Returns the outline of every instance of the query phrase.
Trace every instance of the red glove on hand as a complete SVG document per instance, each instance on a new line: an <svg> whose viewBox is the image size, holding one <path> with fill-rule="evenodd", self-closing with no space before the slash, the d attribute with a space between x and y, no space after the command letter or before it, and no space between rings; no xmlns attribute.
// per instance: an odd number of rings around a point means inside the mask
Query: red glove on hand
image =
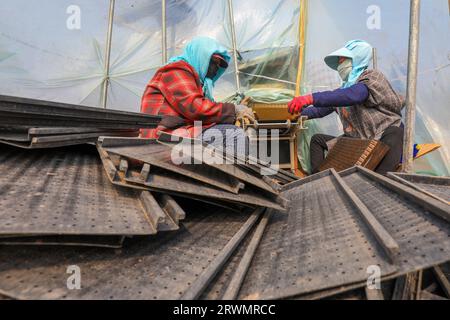
<svg viewBox="0 0 450 320"><path fill-rule="evenodd" d="M312 94L309 95L301 96L295 98L290 102L288 106L288 110L290 114L297 114L301 113L302 109L307 106L312 105L314 103Z"/></svg>

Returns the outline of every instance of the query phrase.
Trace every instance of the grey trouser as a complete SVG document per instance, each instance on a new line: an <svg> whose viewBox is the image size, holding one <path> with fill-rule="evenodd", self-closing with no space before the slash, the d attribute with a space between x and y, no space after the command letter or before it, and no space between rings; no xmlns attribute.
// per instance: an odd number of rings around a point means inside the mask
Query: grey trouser
<svg viewBox="0 0 450 320"><path fill-rule="evenodd" d="M239 127L233 125L225 124L219 124L205 130L202 135L202 141L213 146L223 150L226 150L227 154L234 152L234 155L241 156L245 155L246 157L248 154L248 138L243 129Z"/></svg>

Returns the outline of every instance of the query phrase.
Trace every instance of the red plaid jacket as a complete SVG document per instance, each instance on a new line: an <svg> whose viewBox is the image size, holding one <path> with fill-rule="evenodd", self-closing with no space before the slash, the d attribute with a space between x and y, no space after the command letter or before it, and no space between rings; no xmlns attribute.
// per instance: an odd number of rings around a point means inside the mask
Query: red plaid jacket
<svg viewBox="0 0 450 320"><path fill-rule="evenodd" d="M198 75L194 69L187 63L182 61L169 64L159 69L147 86L141 101L141 112L153 115L161 115L162 119L157 129L141 129L141 137L146 138L157 138L157 132L162 131L185 137L197 137L205 129L217 124L233 124L235 121L235 105L227 103L215 103L204 97L202 86ZM202 127L198 129L194 127L194 121L202 121Z"/></svg>

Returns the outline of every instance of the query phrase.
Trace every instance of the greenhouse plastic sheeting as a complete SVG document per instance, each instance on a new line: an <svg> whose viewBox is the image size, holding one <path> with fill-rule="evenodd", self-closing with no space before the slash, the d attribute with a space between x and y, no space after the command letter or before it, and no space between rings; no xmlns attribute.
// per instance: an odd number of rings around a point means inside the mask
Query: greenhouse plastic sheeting
<svg viewBox="0 0 450 320"><path fill-rule="evenodd" d="M162 64L162 8L160 0L122 0L116 2L113 31L111 59L111 89L108 96L108 107L119 108L125 106L139 110L140 106L140 100L146 84L150 80L154 73ZM227 2L222 0L216 1L206 1L184 0L180 1L168 0L166 7L167 45L167 54L169 58L181 54L183 48L188 41L199 35L205 35L216 38L227 47L231 49L231 40L229 42ZM234 79L234 66L231 66L218 85L216 92L226 92L231 93L236 91Z"/></svg>
<svg viewBox="0 0 450 320"><path fill-rule="evenodd" d="M108 22L108 11L109 1L69 0L35 1L21 0L0 1L0 86L1 94L33 98L78 104L79 103L95 106L100 105L100 86L103 80L104 68L104 52ZM70 29L76 26L70 18L77 8L81 9L80 15L81 19L80 29Z"/></svg>
<svg viewBox="0 0 450 320"><path fill-rule="evenodd" d="M408 51L410 0L347 0L343 1L327 0L310 0L308 4L308 18L305 73L302 88L303 93L333 89L339 87L340 83L337 73L328 68L322 60L326 55L342 46L350 39L364 39L377 48L378 67L390 80L394 88L404 95L406 94L406 86ZM421 1L421 15L419 69L417 99L416 144L433 142L443 144L440 150L416 162L415 171L446 175L450 174L450 127L448 123L450 119L450 32L449 2L445 0ZM340 134L341 128L336 116L332 115L325 119L317 120L318 124L329 134Z"/></svg>
<svg viewBox="0 0 450 320"><path fill-rule="evenodd" d="M45 1L5 0L0 2L0 93L5 94L71 103L100 106L102 99L102 85L106 76L105 58L109 8L109 0L49 0ZM328 68L323 61L324 56L354 38L364 38L378 49L378 66L388 77L399 92L406 93L406 83L409 15L409 0L308 0L305 70L301 89L303 93L337 88L340 84L337 74ZM300 0L233 0L233 6L237 43L241 90L271 88L295 90L298 60ZM416 171L444 174L450 173L450 133L447 122L450 118L450 92L449 88L450 74L449 8L447 0L422 1L421 42L417 108L416 143L437 142L443 145L441 150L416 163ZM146 84L162 63L161 0L121 0L115 2L107 108L139 112L141 96ZM231 31L227 0L167 0L167 41L169 57L180 53L184 45L195 36L202 35L214 37L232 50ZM339 135L342 128L336 116L332 115L324 119L314 121L311 132L305 134L300 150L307 151L310 137L313 131ZM235 67L233 62L223 78L218 82L215 92L216 99L220 100L236 92ZM303 166L308 167L308 155L303 152L300 156Z"/></svg>
<svg viewBox="0 0 450 320"><path fill-rule="evenodd" d="M20 0L0 2L0 92L4 94L96 106L101 106L102 86L105 77L105 58L109 8L109 0L90 1L86 0L50 0L43 2ZM121 0L115 2L109 75L110 84L108 92L107 107L130 111L140 111L140 99L146 84L162 64L162 9L160 0ZM249 0L245 1L234 1L234 11L239 49L242 59L241 64L247 63L246 56L257 50L256 56L270 56L271 51L283 46L294 52L297 41L298 17L298 0L281 0L271 1ZM169 57L180 54L185 44L194 37L200 35L215 37L232 51L232 45L227 0L167 0L167 41ZM216 99L224 98L236 92L235 67L233 63L216 87ZM250 64L249 71L261 73L265 72L260 65ZM243 75L242 80L243 85L253 78Z"/></svg>

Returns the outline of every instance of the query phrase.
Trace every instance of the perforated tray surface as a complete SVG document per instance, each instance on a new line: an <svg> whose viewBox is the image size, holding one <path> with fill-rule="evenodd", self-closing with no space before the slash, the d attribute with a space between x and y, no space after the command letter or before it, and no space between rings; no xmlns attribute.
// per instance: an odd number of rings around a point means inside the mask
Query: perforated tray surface
<svg viewBox="0 0 450 320"><path fill-rule="evenodd" d="M282 211L287 204L286 200L274 194L264 193L252 186L247 186L237 194L217 188L176 173L159 170L159 168L151 169L143 176L144 167L144 163L136 164L134 168L129 168L124 172L119 173L120 169L117 162L113 160L114 154L108 152L101 146L97 145L100 154L105 168L109 175L110 181L115 184L129 188L134 188L138 187L158 192L189 196L207 198L211 198L212 202L216 200L220 202L228 201L248 206L256 206L274 208Z"/></svg>
<svg viewBox="0 0 450 320"><path fill-rule="evenodd" d="M243 257L250 242L252 238L254 233L254 228L246 237L227 262L222 269L217 275L207 288L203 293L200 299L205 300L219 300L223 299L223 297L231 281L237 270L236 270Z"/></svg>
<svg viewBox="0 0 450 320"><path fill-rule="evenodd" d="M442 219L424 209L409 199L408 200L377 182L363 175L359 172L355 172L347 175L343 173L343 179L364 203L388 232L399 244L400 250L397 263L399 267L398 273L406 273L440 264L450 260L450 224Z"/></svg>
<svg viewBox="0 0 450 320"><path fill-rule="evenodd" d="M33 236L27 237L6 237L4 238L0 237L0 245L16 245L39 246L47 245L56 246L54 245L63 246L81 246L92 247L115 248L121 248L123 244L124 240L124 236L63 236L59 235L57 236L47 236L37 237Z"/></svg>
<svg viewBox="0 0 450 320"><path fill-rule="evenodd" d="M390 264L356 210L339 190L332 176L328 175L300 185L282 193L290 201L290 209L287 215L273 215L258 248L240 292L239 299L275 299L284 298L319 290L367 280L367 267L373 265L381 265L382 275L389 275L397 269Z"/></svg>
<svg viewBox="0 0 450 320"><path fill-rule="evenodd" d="M181 173L189 177L198 179L211 185L221 187L222 189L237 193L240 186L236 186L236 182L248 184L270 193L277 194L260 176L247 172L234 164L218 164L213 161L205 161L203 151L193 152L186 158L197 165L185 165L181 166L172 164L170 155L176 145L168 143L158 143L147 139L145 143L139 142L143 139L118 139L107 137L102 137L99 144L106 152L120 154L126 156L173 171L177 173ZM142 143L134 146L126 144L138 143ZM162 157L165 153L170 154Z"/></svg>
<svg viewBox="0 0 450 320"><path fill-rule="evenodd" d="M408 174L404 174L394 173L396 176L409 182L421 189L435 195L440 198L450 203L450 177L436 177L421 175Z"/></svg>
<svg viewBox="0 0 450 320"><path fill-rule="evenodd" d="M234 193L238 193L240 187L238 180L210 166L189 164L175 165L171 158L172 154L172 150L170 147L157 143L156 140L149 140L147 145L110 147L103 147L106 152L120 155L127 158L137 160L173 172L184 175L185 176Z"/></svg>
<svg viewBox="0 0 450 320"><path fill-rule="evenodd" d="M248 214L234 214L224 210L202 208L198 213L190 212L181 229L177 233L159 234L153 238L144 237L133 239L122 249L114 252L110 250L86 248L56 248L58 249L15 247L0 247L0 293L10 297L24 299L178 299L201 274L248 219ZM67 280L70 275L66 273L67 267L76 264L81 270L81 290L68 290L66 286Z"/></svg>
<svg viewBox="0 0 450 320"><path fill-rule="evenodd" d="M379 141L371 140L363 140L351 138L340 137L333 148L329 152L324 162L320 167L320 171L324 171L333 167L338 172L352 167L358 165L366 167L372 170L374 170L383 159L389 149L388 146Z"/></svg>
<svg viewBox="0 0 450 320"><path fill-rule="evenodd" d="M263 194L249 187L248 187L241 191L238 195L228 192L203 184L194 182L189 179L182 176L157 173L153 174L151 173L146 181L144 181L138 177L133 177L125 179L129 183L133 183L138 185L142 185L161 192L173 192L216 199L220 201L229 201L246 205L253 205L282 210L284 209L282 205L277 203L274 196Z"/></svg>
<svg viewBox="0 0 450 320"><path fill-rule="evenodd" d="M433 184L423 183L417 183L418 187L435 195L450 202L450 186Z"/></svg>
<svg viewBox="0 0 450 320"><path fill-rule="evenodd" d="M27 235L146 235L155 233L145 216L137 194L134 190L130 190L114 186L109 182L95 148L88 146L60 149L50 151L26 151L2 145L0 149L0 234Z"/></svg>

